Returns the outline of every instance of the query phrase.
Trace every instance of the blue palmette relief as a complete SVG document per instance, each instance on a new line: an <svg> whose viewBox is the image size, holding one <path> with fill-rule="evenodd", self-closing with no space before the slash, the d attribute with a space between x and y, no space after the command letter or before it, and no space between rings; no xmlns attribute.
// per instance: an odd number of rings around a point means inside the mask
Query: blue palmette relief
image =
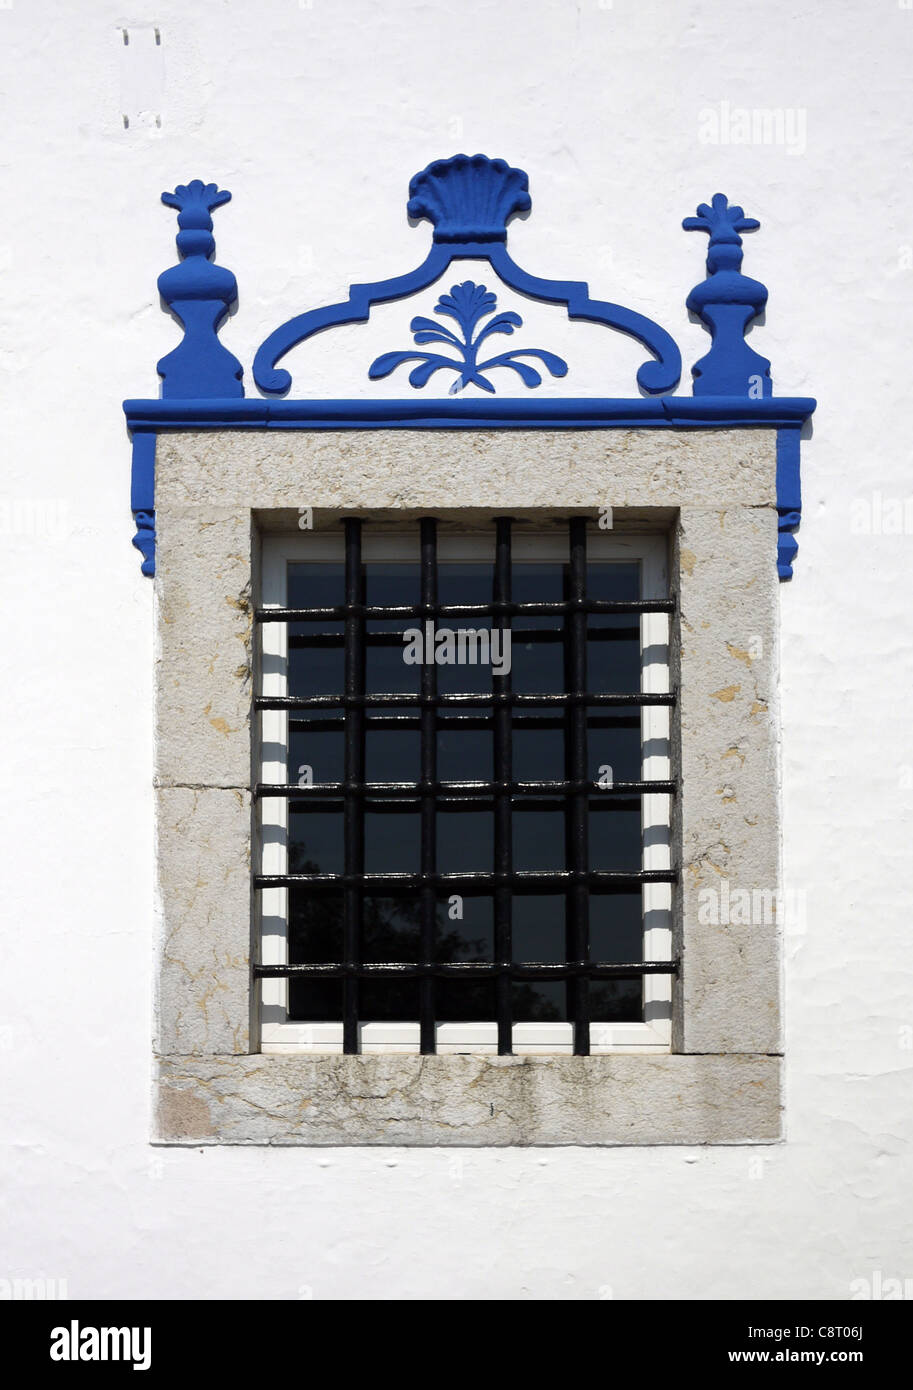
<svg viewBox="0 0 913 1390"><path fill-rule="evenodd" d="M450 394L455 394L471 383L493 394L496 388L483 373L495 368L508 368L516 372L529 389L542 384L541 372L519 358L537 358L553 376L564 377L568 370L567 363L555 354L539 349L516 349L479 361L479 352L485 340L495 333L510 335L523 324L520 315L512 311L497 314L473 337L477 324L496 311L496 296L484 286L466 280L439 297L433 312L455 319L462 333L462 339L446 325L424 317L414 317L409 326L417 345L441 343L457 350L458 358L431 352L392 352L381 355L370 366L368 375L373 380L387 376L404 363L414 361L420 363L410 373L408 381L415 389L425 386L434 373L444 368L460 373L450 389Z"/></svg>

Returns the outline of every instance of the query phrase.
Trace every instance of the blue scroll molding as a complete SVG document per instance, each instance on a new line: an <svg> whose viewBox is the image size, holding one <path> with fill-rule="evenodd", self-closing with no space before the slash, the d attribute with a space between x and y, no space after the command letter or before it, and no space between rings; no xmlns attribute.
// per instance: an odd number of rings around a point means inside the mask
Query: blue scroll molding
<svg viewBox="0 0 913 1390"><path fill-rule="evenodd" d="M767 301L766 287L741 274L742 233L760 225L718 194L683 223L686 229L708 231L707 277L686 300L711 333L711 350L692 368L694 394L690 398L665 394L677 385L681 369L680 351L668 333L653 321L619 305L591 299L586 283L531 277L512 260L506 248L508 218L531 207L526 174L500 160L460 155L430 165L411 180L408 213L434 224L432 249L423 264L408 274L368 285L352 285L347 301L298 315L272 332L254 356L254 380L261 390L277 396L290 390L291 375L277 364L291 349L321 330L368 319L372 305L415 295L439 279L454 261L485 258L500 279L526 297L565 306L569 318L587 319L638 339L652 355L637 371L638 387L653 399L489 397L331 400L244 398L241 365L218 340L218 330L238 298L234 275L213 263L212 211L231 195L197 179L161 196L165 204L178 209L180 263L159 277L162 298L184 327L184 340L157 365L163 379L162 400L125 400L123 404L133 439L132 504L144 575L155 573L154 471L156 437L161 430L216 429L479 429L708 428L771 427L777 430L778 575L790 579L797 545L792 532L800 522L799 441L801 427L816 408L813 398L773 398L769 363L746 345L744 332ZM425 333L436 325L415 318L411 327ZM535 372L523 375L529 385L537 384Z"/></svg>

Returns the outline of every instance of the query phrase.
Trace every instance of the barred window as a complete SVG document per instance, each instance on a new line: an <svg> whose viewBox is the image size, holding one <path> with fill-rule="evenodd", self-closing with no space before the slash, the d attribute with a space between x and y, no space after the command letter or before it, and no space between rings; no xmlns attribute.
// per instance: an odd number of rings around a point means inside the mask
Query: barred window
<svg viewBox="0 0 913 1390"><path fill-rule="evenodd" d="M266 1052L578 1053L669 1049L671 1021L671 799L668 575L665 537L601 530L595 521L578 516L540 529L504 517L473 533L427 517L397 532L351 517L332 530L264 537L259 607L260 864L254 880L260 923L261 1048Z"/></svg>

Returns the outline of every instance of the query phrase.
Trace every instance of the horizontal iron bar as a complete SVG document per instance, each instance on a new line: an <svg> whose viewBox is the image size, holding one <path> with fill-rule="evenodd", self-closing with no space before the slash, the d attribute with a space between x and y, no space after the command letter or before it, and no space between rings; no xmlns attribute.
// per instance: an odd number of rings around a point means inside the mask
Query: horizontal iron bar
<svg viewBox="0 0 913 1390"><path fill-rule="evenodd" d="M288 710L326 708L351 708L391 706L442 707L481 704L489 706L559 706L578 705L616 707L673 706L677 698L674 693L530 693L500 692L456 693L423 696L417 693L384 693L348 696L343 694L305 697L291 696L259 696L254 699L255 708L263 710Z"/></svg>
<svg viewBox="0 0 913 1390"><path fill-rule="evenodd" d="M460 731L492 732L493 713L479 713L439 715L437 719L437 732ZM366 715L367 732L385 730L420 731L420 717L416 714ZM512 718L514 731L536 729L564 730L564 714L557 709L553 714L527 714L515 712ZM342 732L345 727L345 716L326 718L291 717L290 724L293 731ZM606 728L617 729L639 727L639 716L592 715L588 716L588 729Z"/></svg>
<svg viewBox="0 0 913 1390"><path fill-rule="evenodd" d="M418 977L452 977L488 978L505 976L520 980L536 979L605 978L632 978L650 974L677 974L679 966L678 959L669 961L655 961L617 964L604 962L528 963L487 962L407 963L403 962L344 964L340 963L310 964L253 965L253 974L260 978L307 977L315 978Z"/></svg>
<svg viewBox="0 0 913 1390"><path fill-rule="evenodd" d="M323 630L288 636L288 650L331 649L345 647L345 630L335 632ZM564 628L556 625L548 628L514 627L509 628L513 642L518 645L545 645L565 641ZM587 630L587 641L604 642L639 641L639 627L632 626L608 628L590 625ZM403 648L408 629L399 630L367 631L364 635L365 647L384 647ZM470 629L474 631L488 631L488 629Z"/></svg>
<svg viewBox="0 0 913 1390"><path fill-rule="evenodd" d="M257 608L254 619L259 623L328 620L343 620L348 616L368 619L403 618L510 616L557 616L580 611L592 614L608 614L675 613L675 599L633 600L601 600L586 598L534 603L494 601L485 604L379 605L338 605L309 608Z"/></svg>
<svg viewBox="0 0 913 1390"><path fill-rule="evenodd" d="M500 782L474 781L399 782L332 782L301 786L297 784L257 784L254 789L255 797L274 797L298 799L319 798L334 794L373 795L394 797L423 795L460 794L472 795L557 793L570 794L585 791L610 795L675 794L676 784L672 781L649 781L617 782L609 786L595 780L573 781L522 781Z"/></svg>
<svg viewBox="0 0 913 1390"><path fill-rule="evenodd" d="M581 883L593 886L636 886L646 883L673 883L677 881L677 872L673 870L610 871L606 870L540 870L503 873L480 871L424 874L416 873L309 874L255 875L254 886L259 889L306 885L316 888L359 886L367 891L395 888L413 890L427 884L443 888L510 886L520 891L525 887L550 887L558 890Z"/></svg>

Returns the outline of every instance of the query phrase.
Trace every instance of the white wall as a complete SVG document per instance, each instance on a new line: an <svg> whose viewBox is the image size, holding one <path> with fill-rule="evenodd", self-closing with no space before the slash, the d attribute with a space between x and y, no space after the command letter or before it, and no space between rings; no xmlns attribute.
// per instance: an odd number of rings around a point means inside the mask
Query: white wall
<svg viewBox="0 0 913 1390"><path fill-rule="evenodd" d="M67 1279L71 1296L198 1297L476 1296L847 1297L854 1278L910 1276L911 991L910 832L913 808L910 623L911 535L853 535L853 499L909 494L908 355L903 352L913 295L913 11L890 0L707 0L573 0L351 1L118 4L20 0L0 5L3 117L0 247L2 502L48 502L45 526L3 512L0 581L6 634L3 715L2 1189L10 1195L0 1236L0 1275ZM403 209L411 173L459 149L502 155L530 172L533 214L510 233L515 257L541 274L589 279L594 291L654 316L677 337L689 366L708 341L682 304L702 273L705 238L679 230L680 219L720 188L764 224L747 243L745 270L771 288L768 322L751 341L772 360L776 392L819 397L813 441L803 446L805 509L795 581L781 589L786 888L807 893L807 919L787 940L788 1144L771 1149L478 1151L154 1150L147 1147L153 880L151 773L151 583L141 578L128 504L130 454L120 400L158 394L154 361L177 342L176 326L159 309L154 278L174 260L174 215L157 202L162 189L199 175L232 189L235 201L215 215L219 260L238 274L242 302L223 339L249 368L257 343L291 314L342 295L348 283L399 273L423 258L429 229L410 229ZM806 135L789 146L702 142L718 104L805 113ZM296 356L298 394L316 393L303 348Z"/></svg>

